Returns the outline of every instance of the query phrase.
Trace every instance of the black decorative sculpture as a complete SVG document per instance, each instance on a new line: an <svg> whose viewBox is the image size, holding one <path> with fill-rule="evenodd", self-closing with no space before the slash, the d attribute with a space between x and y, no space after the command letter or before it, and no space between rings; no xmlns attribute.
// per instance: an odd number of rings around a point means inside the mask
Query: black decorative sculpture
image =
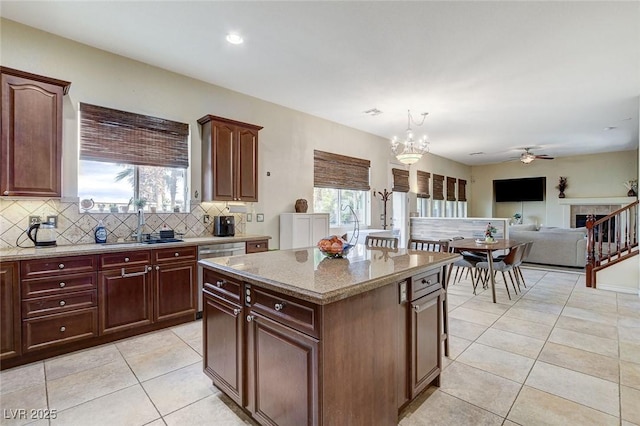
<svg viewBox="0 0 640 426"><path fill-rule="evenodd" d="M384 230L388 229L387 228L387 205L390 195L391 197L392 192L387 192L386 187L382 192L378 192L383 202L383 223L382 225Z"/></svg>

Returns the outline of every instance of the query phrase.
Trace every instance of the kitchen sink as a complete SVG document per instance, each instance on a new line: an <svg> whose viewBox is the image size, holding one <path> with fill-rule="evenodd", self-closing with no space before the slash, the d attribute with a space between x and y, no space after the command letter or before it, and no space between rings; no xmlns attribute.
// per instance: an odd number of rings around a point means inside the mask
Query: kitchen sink
<svg viewBox="0 0 640 426"><path fill-rule="evenodd" d="M143 241L142 242L142 243L147 244L157 244L168 243L183 242L183 240L174 238L161 238L159 239L151 239Z"/></svg>

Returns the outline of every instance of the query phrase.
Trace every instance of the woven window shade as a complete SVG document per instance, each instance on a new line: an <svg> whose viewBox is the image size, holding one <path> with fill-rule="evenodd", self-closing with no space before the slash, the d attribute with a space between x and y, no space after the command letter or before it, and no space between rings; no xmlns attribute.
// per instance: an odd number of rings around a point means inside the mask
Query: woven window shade
<svg viewBox="0 0 640 426"><path fill-rule="evenodd" d="M458 179L458 201L467 201L466 196L466 180L460 179Z"/></svg>
<svg viewBox="0 0 640 426"><path fill-rule="evenodd" d="M444 200L444 176L435 174L433 176L433 199L436 200Z"/></svg>
<svg viewBox="0 0 640 426"><path fill-rule="evenodd" d="M418 187L417 196L419 198L430 198L429 189L429 182L431 175L430 173L418 170L417 173L417 189Z"/></svg>
<svg viewBox="0 0 640 426"><path fill-rule="evenodd" d="M331 188L353 190L361 190L366 191L370 190L369 177L370 161L316 150L314 150L314 187Z"/></svg>
<svg viewBox="0 0 640 426"><path fill-rule="evenodd" d="M185 168L189 167L188 150L188 142L189 128L188 124L88 104L80 103L80 160L86 160L138 165L178 168Z"/></svg>
<svg viewBox="0 0 640 426"><path fill-rule="evenodd" d="M448 177L446 178L447 186L447 193L446 197L447 201L456 201L456 184L457 178Z"/></svg>
<svg viewBox="0 0 640 426"><path fill-rule="evenodd" d="M393 180L393 185L392 192L409 192L410 188L409 183L409 171L400 169L392 168Z"/></svg>

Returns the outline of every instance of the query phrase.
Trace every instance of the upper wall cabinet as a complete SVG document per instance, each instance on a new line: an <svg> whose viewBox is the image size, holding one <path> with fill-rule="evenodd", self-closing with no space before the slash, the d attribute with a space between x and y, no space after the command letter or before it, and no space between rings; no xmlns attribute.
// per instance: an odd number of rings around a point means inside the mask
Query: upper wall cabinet
<svg viewBox="0 0 640 426"><path fill-rule="evenodd" d="M0 175L0 195L8 196L61 197L62 140L62 101L70 86L69 82L54 79L0 66L1 78L1 146L0 161L2 165Z"/></svg>
<svg viewBox="0 0 640 426"><path fill-rule="evenodd" d="M254 202L258 201L258 133L262 127L210 115L207 115L198 120L202 130L202 201L237 201Z"/></svg>

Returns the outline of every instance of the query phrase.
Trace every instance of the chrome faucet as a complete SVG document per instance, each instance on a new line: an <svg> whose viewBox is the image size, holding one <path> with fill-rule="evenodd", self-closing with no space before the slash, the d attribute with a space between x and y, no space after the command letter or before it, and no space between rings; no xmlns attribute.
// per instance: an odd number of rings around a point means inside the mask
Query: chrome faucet
<svg viewBox="0 0 640 426"><path fill-rule="evenodd" d="M137 242L142 242L142 232L145 224L145 220L144 213L142 209L138 209L138 214L137 212L138 218L136 234L136 238Z"/></svg>

